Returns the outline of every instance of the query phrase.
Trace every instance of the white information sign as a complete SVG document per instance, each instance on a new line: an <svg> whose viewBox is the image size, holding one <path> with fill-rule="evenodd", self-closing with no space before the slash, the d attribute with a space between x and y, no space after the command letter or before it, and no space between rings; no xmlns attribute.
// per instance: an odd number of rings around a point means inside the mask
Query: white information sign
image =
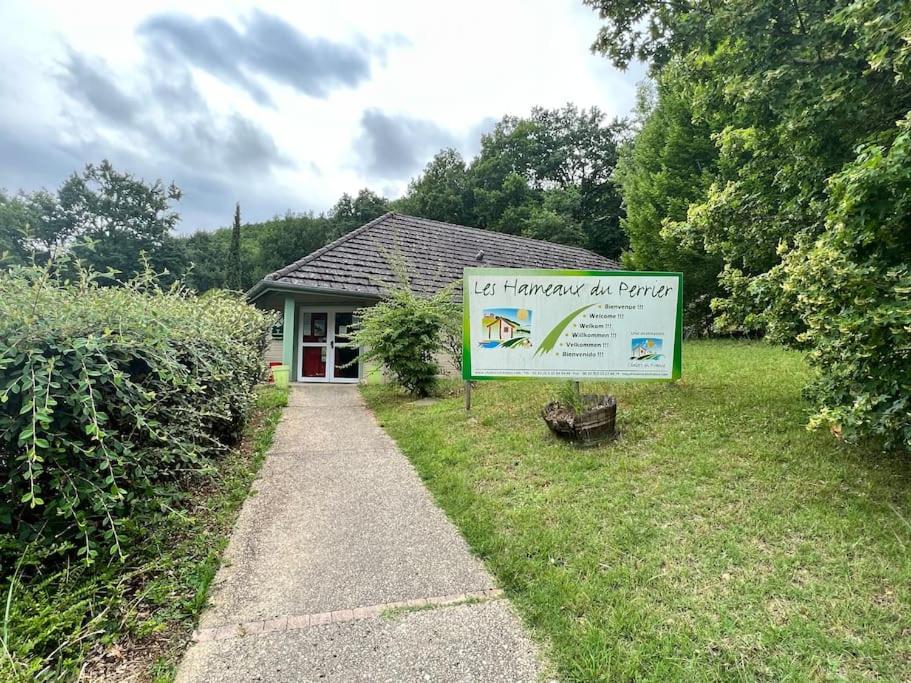
<svg viewBox="0 0 911 683"><path fill-rule="evenodd" d="M682 274L676 273L469 268L464 270L463 373L464 379L493 379L509 377L543 377L577 379L616 378L679 379L681 368Z"/></svg>

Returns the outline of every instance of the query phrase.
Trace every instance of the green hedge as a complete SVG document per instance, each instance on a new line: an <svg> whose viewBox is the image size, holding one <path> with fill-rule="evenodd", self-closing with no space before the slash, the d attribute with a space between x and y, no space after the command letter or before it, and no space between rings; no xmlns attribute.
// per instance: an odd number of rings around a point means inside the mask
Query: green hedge
<svg viewBox="0 0 911 683"><path fill-rule="evenodd" d="M141 516L167 511L172 498L179 495L179 482L210 468L213 459L237 439L251 404L253 386L264 377L263 354L272 317L249 306L232 294L212 293L201 298L177 286L162 291L150 275L119 287L100 286L94 276L84 274L72 281L57 280L46 269L22 268L0 274L0 439L0 534L7 553L18 552L29 543L55 554L77 554L90 561L99 553L124 554L131 538L142 533Z"/></svg>

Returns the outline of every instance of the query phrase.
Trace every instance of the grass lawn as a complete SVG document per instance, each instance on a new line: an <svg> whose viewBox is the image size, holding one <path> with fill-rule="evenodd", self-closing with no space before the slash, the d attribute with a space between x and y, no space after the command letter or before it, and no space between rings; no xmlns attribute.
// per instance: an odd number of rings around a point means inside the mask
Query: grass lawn
<svg viewBox="0 0 911 683"><path fill-rule="evenodd" d="M238 512L272 441L274 431L289 393L271 386L257 389L256 403L241 444L218 461L216 473L193 484L186 502L175 506L172 513L141 530L146 540L131 549L125 563L116 562L90 570L78 562L57 573L30 575L28 582L0 579L0 646L0 681L98 680L170 681L202 608Z"/></svg>
<svg viewBox="0 0 911 683"><path fill-rule="evenodd" d="M559 390L556 384L528 381L481 382L474 391L471 417L455 391L435 405L418 407L387 385L366 386L363 391L372 409L414 464L436 498L496 576L525 619L541 637L562 679L584 681L911 680L911 468L908 461L866 448L844 446L828 433L805 430L809 408L800 395L808 373L801 355L756 342L704 341L684 345L684 379L678 383L615 383L590 386L618 396L621 439L598 449L578 450L551 437L538 412Z"/></svg>

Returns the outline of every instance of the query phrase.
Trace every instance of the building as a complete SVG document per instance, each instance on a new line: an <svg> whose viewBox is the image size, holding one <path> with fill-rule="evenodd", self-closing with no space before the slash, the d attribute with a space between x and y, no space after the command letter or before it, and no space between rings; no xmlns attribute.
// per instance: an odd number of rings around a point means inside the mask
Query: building
<svg viewBox="0 0 911 683"><path fill-rule="evenodd" d="M650 355L650 351L646 347L644 343L636 345L633 349L632 355L632 359L640 359L646 356Z"/></svg>
<svg viewBox="0 0 911 683"><path fill-rule="evenodd" d="M519 323L502 316L494 315L484 317L483 323L488 340L497 340L502 341L512 339L516 332L520 327Z"/></svg>
<svg viewBox="0 0 911 683"><path fill-rule="evenodd" d="M378 302L386 291L397 283L397 263L407 272L412 289L419 294L432 294L461 277L465 267L492 267L617 270L620 264L585 249L393 213L387 213L314 252L265 277L247 293L248 299L257 306L283 312L283 322L275 334L269 360L281 361L290 367L292 381L356 382L365 377L365 368L358 362L359 350L349 342L348 335L357 309Z"/></svg>

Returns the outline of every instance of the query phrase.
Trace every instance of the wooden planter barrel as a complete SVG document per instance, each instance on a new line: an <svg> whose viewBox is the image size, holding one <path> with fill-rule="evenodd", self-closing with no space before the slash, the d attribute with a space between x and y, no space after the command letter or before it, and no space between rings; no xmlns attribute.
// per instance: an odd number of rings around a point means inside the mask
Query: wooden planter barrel
<svg viewBox="0 0 911 683"><path fill-rule="evenodd" d="M557 435L582 445L593 445L605 440L612 438L616 435L616 399L609 395L583 395L581 399L583 408L581 413L576 413L572 408L555 401L547 404L542 411L542 417L552 431Z"/></svg>

